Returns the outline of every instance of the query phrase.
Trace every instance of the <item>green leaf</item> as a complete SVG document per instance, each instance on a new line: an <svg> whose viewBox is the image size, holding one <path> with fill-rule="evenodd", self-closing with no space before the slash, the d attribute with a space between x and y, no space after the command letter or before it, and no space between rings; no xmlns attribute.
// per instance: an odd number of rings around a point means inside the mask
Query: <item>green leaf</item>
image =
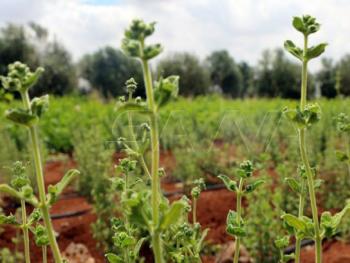
<svg viewBox="0 0 350 263"><path fill-rule="evenodd" d="M109 263L124 263L123 259L120 257L112 253L107 253L105 256L107 259Z"/></svg>
<svg viewBox="0 0 350 263"><path fill-rule="evenodd" d="M29 127L35 125L38 121L38 117L25 110L21 109L10 109L5 112L5 117L13 122L17 124L23 125L27 127Z"/></svg>
<svg viewBox="0 0 350 263"><path fill-rule="evenodd" d="M20 224L21 223L17 222L16 217L13 215L5 216L7 215L0 214L0 225L8 224L9 225L19 226Z"/></svg>
<svg viewBox="0 0 350 263"><path fill-rule="evenodd" d="M143 53L143 59L149 60L155 57L160 54L163 50L162 46L159 44L152 44L154 45L149 45L144 48Z"/></svg>
<svg viewBox="0 0 350 263"><path fill-rule="evenodd" d="M284 236L279 238L278 238L274 241L275 245L278 249L282 249L286 248L289 244L289 238L290 240L289 236Z"/></svg>
<svg viewBox="0 0 350 263"><path fill-rule="evenodd" d="M250 184L249 184L245 187L245 191L246 193L250 193L254 191L260 186L265 183L265 181L261 179L260 180L256 180L256 181Z"/></svg>
<svg viewBox="0 0 350 263"><path fill-rule="evenodd" d="M153 114L152 111L149 110L148 107L137 103L132 102L128 102L123 104L122 105L117 107L116 110L117 115L118 115L129 112L135 112L140 114L144 114L150 116L154 115Z"/></svg>
<svg viewBox="0 0 350 263"><path fill-rule="evenodd" d="M325 181L321 179L317 179L315 180L314 181L314 187L315 189L320 188L322 184L322 183Z"/></svg>
<svg viewBox="0 0 350 263"><path fill-rule="evenodd" d="M47 111L49 104L49 97L50 96L46 95L39 98L34 98L31 102L31 110L33 115L35 115L40 118L43 114L43 113Z"/></svg>
<svg viewBox="0 0 350 263"><path fill-rule="evenodd" d="M178 94L179 88L179 76L170 76L164 79L162 78L157 82L155 84L154 94L158 107L161 107L165 105L172 99L176 98Z"/></svg>
<svg viewBox="0 0 350 263"><path fill-rule="evenodd" d="M172 203L169 210L165 213L161 221L160 225L160 229L162 230L167 229L170 225L174 224L179 220L185 210L186 206L185 202L180 200Z"/></svg>
<svg viewBox="0 0 350 263"><path fill-rule="evenodd" d="M124 53L128 56L135 57L141 57L141 45L139 41L126 38L125 37L122 41L121 48Z"/></svg>
<svg viewBox="0 0 350 263"><path fill-rule="evenodd" d="M139 253L143 244L146 239L147 238L142 238L140 239L139 239L134 248L134 253L135 257L139 258L138 257Z"/></svg>
<svg viewBox="0 0 350 263"><path fill-rule="evenodd" d="M350 210L350 202L348 202L341 212L339 212L332 216L330 212L327 211L323 213L321 217L320 224L322 232L322 237L331 237L337 233L337 229L342 219Z"/></svg>
<svg viewBox="0 0 350 263"><path fill-rule="evenodd" d="M284 48L290 53L301 61L303 60L303 53L302 49L296 46L291 40L288 40L284 42Z"/></svg>
<svg viewBox="0 0 350 263"><path fill-rule="evenodd" d="M302 20L300 17L293 17L293 21L292 23L295 29L302 33L305 32L305 28Z"/></svg>
<svg viewBox="0 0 350 263"><path fill-rule="evenodd" d="M27 90L28 89L35 85L43 73L44 72L44 68L40 67L38 68L37 68L35 72L28 72L23 82L23 88L24 86Z"/></svg>
<svg viewBox="0 0 350 263"><path fill-rule="evenodd" d="M285 180L286 182L292 190L296 193L301 194L301 187L299 183L296 179L292 178L286 178Z"/></svg>
<svg viewBox="0 0 350 263"><path fill-rule="evenodd" d="M226 223L226 229L227 233L233 236L240 237L244 237L246 234L246 230L244 226L244 222L243 222L242 218L238 218L238 216L236 212L232 210L230 210L227 216Z"/></svg>
<svg viewBox="0 0 350 263"><path fill-rule="evenodd" d="M322 43L315 46L313 46L307 49L306 55L306 59L309 60L310 60L319 56L324 52L327 45L327 43Z"/></svg>
<svg viewBox="0 0 350 263"><path fill-rule="evenodd" d="M80 173L79 171L75 169L72 169L68 171L61 180L62 181L58 182L55 186L49 185L48 189L48 193L47 200L48 204L51 205L57 200L58 196L62 193L66 186L70 184L74 178L78 176Z"/></svg>
<svg viewBox="0 0 350 263"><path fill-rule="evenodd" d="M38 206L38 201L35 196L31 196L31 198L26 199L22 193L18 191L17 191L13 188L8 185L4 184L0 184L0 191L20 200L24 200L29 203L36 207Z"/></svg>
<svg viewBox="0 0 350 263"><path fill-rule="evenodd" d="M342 162L346 162L350 161L350 158L347 153L340 151L336 151L335 153L338 160Z"/></svg>
<svg viewBox="0 0 350 263"><path fill-rule="evenodd" d="M282 217L282 218L287 224L295 229L300 232L305 232L307 227L305 222L297 217L293 215L289 214L284 214Z"/></svg>
<svg viewBox="0 0 350 263"><path fill-rule="evenodd" d="M290 261L295 259L295 255L293 252L292 254L284 255L283 256L283 260L282 258L283 261L281 262L286 263L290 262Z"/></svg>
<svg viewBox="0 0 350 263"><path fill-rule="evenodd" d="M228 190L233 192L237 190L237 183L225 175L219 175L218 178L222 180L227 188Z"/></svg>

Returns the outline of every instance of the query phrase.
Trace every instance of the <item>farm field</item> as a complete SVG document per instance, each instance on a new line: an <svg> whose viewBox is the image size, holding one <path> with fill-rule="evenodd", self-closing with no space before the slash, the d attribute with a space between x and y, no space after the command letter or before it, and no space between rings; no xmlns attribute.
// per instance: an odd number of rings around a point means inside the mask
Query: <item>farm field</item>
<svg viewBox="0 0 350 263"><path fill-rule="evenodd" d="M188 195L193 181L200 178L204 178L208 189L201 193L198 203L197 217L203 229L210 228L206 240L204 262L214 262L215 254L219 254L233 240L226 232L226 215L230 209L236 209L236 195L224 188L221 181L216 177L220 174L230 174L238 163L248 157L258 166L254 176L264 178L269 182L242 202L253 225L252 235L259 234L260 239L244 242L245 249L262 257L260 262L267 262L274 254L273 240L279 233L271 233L271 221L275 222L274 228L283 232L279 211L295 213L297 196L284 181L285 177L296 176L299 159L297 144L289 132L295 129L292 123L281 114L285 105L296 105L295 101L272 99L231 100L213 96L190 99L181 98L162 109L160 117L161 143L160 166L165 168L166 175L162 179L162 190L171 201L181 197L184 193ZM115 122L126 123L125 116L115 117L115 102L102 103L97 99L65 98L51 98L50 109L41 121L41 135L44 139L43 146L46 160L45 171L46 185L57 183L68 169L76 168L83 172L81 177L68 188L51 210L55 229L59 234L58 241L63 252L72 242L83 244L87 247L90 255L98 262L104 262L103 253L95 246L100 242L106 242L101 237L97 237L91 226L96 222L100 212L91 193L103 181L104 176L113 176L113 163L117 164L125 155L118 142L118 137L128 137L128 125L119 125L115 130ZM324 182L318 190L320 211L331 208L334 212L340 210L349 195L349 171L344 163L337 159L336 152L344 149L344 134L337 132L335 120L336 112L349 113L349 100L345 99L319 100L323 113L321 121L310 131L310 139L309 149L313 162L317 163L317 173ZM15 157L26 162L30 160L26 152L27 135L5 120L6 125L1 127L3 152L12 154L1 154L2 167L9 167ZM349 246L346 242L350 228L346 220L339 237L324 242L324 256L330 258L328 262L346 262L349 258ZM15 235L15 229L5 228L1 235L1 246L16 249L11 240ZM313 252L309 245L302 250L303 262L313 262L312 256ZM17 205L5 199L3 205L4 211L15 213ZM40 256L41 252L32 242L33 251L32 260ZM10 178L9 169L3 168L1 178ZM101 168L101 159L106 161L105 168ZM268 211L273 207L279 209L272 213ZM345 253L335 253L341 248ZM2 104L3 110L10 105ZM118 203L117 195L112 198ZM137 120L142 124L142 116ZM108 196L103 190L101 194Z"/></svg>
<svg viewBox="0 0 350 263"><path fill-rule="evenodd" d="M271 2L266 6L248 1L224 1L218 18L208 14L208 9L219 10L208 2L169 1L166 6L160 1L88 0L35 2L28 14L14 18L19 8L11 2L4 4L8 14L3 18L0 11L0 263L267 263L350 263L350 55L345 53L343 28L344 21L333 21L335 9L346 22L346 2L332 6L325 2L316 7L303 2L286 4L287 8ZM289 14L291 10L313 9L328 25L321 27L319 20L308 14L292 17L287 24L283 12L270 16L280 9ZM161 23L130 17L141 13L148 17L160 17ZM176 23L166 15L170 11L179 15ZM281 42L277 49L265 48L266 44L275 44ZM163 42L177 52L166 51ZM231 56L231 51L240 58L239 62ZM64 43L74 50L71 56ZM314 35L333 43L321 42ZM22 0L23 10L29 4ZM58 31L57 24L64 25ZM51 13L55 19L53 27Z"/></svg>

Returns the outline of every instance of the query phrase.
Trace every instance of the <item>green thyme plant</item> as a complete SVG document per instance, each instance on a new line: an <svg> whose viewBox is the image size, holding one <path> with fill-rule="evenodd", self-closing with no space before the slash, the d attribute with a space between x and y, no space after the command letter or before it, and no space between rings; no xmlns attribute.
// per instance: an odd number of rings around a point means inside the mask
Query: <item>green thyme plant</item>
<svg viewBox="0 0 350 263"><path fill-rule="evenodd" d="M276 239L274 243L276 247L279 251L279 255L280 259L279 258L279 263L287 263L296 258L294 254L285 255L284 253L284 249L288 247L290 240L289 240L290 238L287 234L286 236L280 237L277 239Z"/></svg>
<svg viewBox="0 0 350 263"><path fill-rule="evenodd" d="M54 203L67 185L76 177L79 172L75 170L68 171L61 181L55 185L50 185L46 195L40 149L38 131L38 124L40 119L49 106L49 97L46 95L39 98L30 99L29 94L29 89L36 84L44 69L39 68L33 73L28 66L19 62L16 62L8 66L8 75L5 77L1 76L1 81L4 88L10 92L18 92L22 100L23 104L23 108L14 108L6 111L5 115L8 120L23 127L27 128L31 141L31 147L34 163L36 175L36 186L38 190L39 199L25 187L19 191L8 185L4 184L0 185L0 191L8 194L22 201L29 203L35 208L39 208L42 216L55 262L59 263L63 262L55 236L50 217L49 210L50 206Z"/></svg>
<svg viewBox="0 0 350 263"><path fill-rule="evenodd" d="M345 149L342 151L336 151L336 156L338 160L346 164L346 165L348 172L349 178L350 176L350 117L344 113L340 113L335 119L336 123L337 131L343 135L345 140Z"/></svg>
<svg viewBox="0 0 350 263"><path fill-rule="evenodd" d="M197 202L199 198L200 194L206 187L204 180L202 178L194 181L193 184L194 186L191 191L192 201L192 223L195 224L197 223Z"/></svg>
<svg viewBox="0 0 350 263"><path fill-rule="evenodd" d="M106 255L109 262L119 262L128 256L132 263L140 249L140 242L151 245L155 263L171 262L182 263L190 263L201 262L200 254L207 231L201 231L199 223L191 224L188 220L188 214L191 210L189 199L185 197L171 203L161 194L160 185L160 177L165 174L164 169L159 167L159 110L166 105L169 101L177 96L178 90L178 76L161 77L153 83L149 66L149 60L159 54L161 50L160 45L145 45L145 38L151 35L154 31L154 23L146 24L140 20L134 20L129 28L125 32L125 37L122 42L122 48L126 54L138 58L142 64L146 91L146 102L139 98L133 98L133 94L138 84L131 78L126 83L127 98L121 97L117 105L117 115L127 113L129 138L119 138L118 143L128 157L120 161L116 174L111 185L119 192L122 214L120 218L123 222L118 224L114 229L118 229L113 238L118 241L115 245L117 251ZM133 115L142 115L147 118L147 123L142 124L138 127L133 126ZM144 157L149 154L150 158L150 168ZM127 244L122 245L119 241L120 239L127 240Z"/></svg>
<svg viewBox="0 0 350 263"><path fill-rule="evenodd" d="M302 218L304 216L304 212L305 202L307 195L306 182L307 180L305 168L304 166L299 166L298 171L298 175L299 175L298 179L291 177L289 177L285 178L286 183L288 184L292 191L296 193L299 197L298 210L298 218ZM296 234L295 251L295 262L300 262L300 261L301 238L297 235Z"/></svg>
<svg viewBox="0 0 350 263"><path fill-rule="evenodd" d="M247 203L249 204L246 210L246 217L247 233L245 239L245 243L250 255L256 263L274 262L278 262L279 258L279 251L274 244L275 240L284 232L283 226L279 219L281 214L281 207L283 199L283 193L280 187L276 186L270 175L261 170L261 178L265 180L265 183L250 195L247 195Z"/></svg>
<svg viewBox="0 0 350 263"><path fill-rule="evenodd" d="M149 118L151 143L151 167L150 171L152 192L151 196L152 212L152 222L150 228L152 243L152 247L156 263L164 262L163 247L161 237L163 220L168 217L161 218L159 206L161 202L161 196L159 174L159 141L158 112L159 108L167 103L172 98L178 95L178 77L172 76L165 78L161 78L153 85L151 72L148 61L157 56L162 50L161 44L150 44L146 45L145 41L147 37L153 34L155 29L155 23L147 24L140 20L134 20L125 32L122 42L122 50L129 56L138 58L142 64L147 99L145 103L138 101L132 102L128 101L123 105L118 108L118 113L133 110L143 114ZM172 214L174 208L168 210Z"/></svg>
<svg viewBox="0 0 350 263"><path fill-rule="evenodd" d="M246 236L247 232L245 222L242 215L242 198L247 194L253 192L261 185L264 183L264 180L258 179L252 179L253 171L253 165L251 161L245 161L240 164L237 174L239 178L239 182L238 183L225 175L220 175L218 176L224 183L228 190L236 193L236 211L230 210L227 216L227 221L226 230L230 235L235 237L235 250L233 262L238 263L239 261L239 255L241 239ZM249 183L246 181L249 180Z"/></svg>
<svg viewBox="0 0 350 263"><path fill-rule="evenodd" d="M326 43L322 43L315 46L308 47L309 36L319 30L320 26L316 19L308 15L293 18L293 27L303 35L304 44L303 48L298 47L290 40L285 41L284 45L286 50L301 61L302 65L302 77L300 105L295 109L286 109L285 114L296 126L298 130L300 154L306 175L310 202L312 213L312 219L304 216L300 217L285 213L282 217L286 224L293 228L298 239L309 238L315 240L315 262L318 263L322 262L322 239L335 234L342 218L350 207L348 205L340 212L332 216L329 212L324 212L319 222L316 196L315 191L315 173L312 169L309 161L306 144L306 135L307 129L320 120L321 116L321 110L319 104L307 104L307 92L308 62L313 59L321 55L324 51L327 45Z"/></svg>

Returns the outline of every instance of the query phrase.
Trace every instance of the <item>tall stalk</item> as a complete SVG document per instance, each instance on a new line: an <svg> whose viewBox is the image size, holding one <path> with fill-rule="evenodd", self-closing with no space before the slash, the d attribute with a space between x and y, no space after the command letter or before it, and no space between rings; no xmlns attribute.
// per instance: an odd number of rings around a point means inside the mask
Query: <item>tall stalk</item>
<svg viewBox="0 0 350 263"><path fill-rule="evenodd" d="M29 234L29 230L27 222L26 205L24 200L21 200L21 208L22 224L22 228L24 244L24 248L25 260L26 263L30 263L30 253Z"/></svg>
<svg viewBox="0 0 350 263"><path fill-rule="evenodd" d="M130 26L125 32L125 37L122 42L122 48L125 53L130 56L139 58L142 66L143 72L144 83L146 91L147 107L146 112L147 110L150 122L151 160L151 167L150 172L142 159L141 163L146 173L150 174L151 180L151 196L152 224L150 231L152 248L154 253L155 263L164 263L163 247L161 239L160 220L160 213L159 209L160 199L159 161L159 139L158 116L158 106L155 101L154 89L149 64L149 60L158 55L163 50L159 44L151 45L145 45L145 38L153 34L155 23L147 24L140 20L134 20Z"/></svg>
<svg viewBox="0 0 350 263"><path fill-rule="evenodd" d="M236 201L237 220L237 225L240 225L241 215L241 208L242 198L243 182L243 178L241 178L239 182L239 187L237 192ZM235 249L234 258L233 262L236 263L240 262L239 261L240 243L241 239L240 236L237 236L235 242Z"/></svg>
<svg viewBox="0 0 350 263"><path fill-rule="evenodd" d="M39 195L40 204L40 208L46 229L54 259L56 263L63 263L60 252L55 236L54 231L49 212L49 206L46 200L44 177L41 158L39 141L38 137L38 133L36 125L34 125L29 127L29 133L31 141L32 147L32 154L34 161L35 171L36 175L36 179ZM31 108L29 96L27 89L25 92L21 92L22 101L25 109L31 112Z"/></svg>
<svg viewBox="0 0 350 263"><path fill-rule="evenodd" d="M298 214L298 218L301 219L304 214L305 197L304 193L305 189L305 180L303 179L301 179L301 192L299 196L299 203ZM295 263L300 263L300 258L301 244L302 238L298 236L296 236L295 251Z"/></svg>
<svg viewBox="0 0 350 263"><path fill-rule="evenodd" d="M294 28L303 34L303 48L297 47L292 41L288 40L285 43L285 47L292 55L296 57L302 62L301 79L302 80L301 87L300 106L295 110L287 111L287 116L297 125L298 129L299 149L303 165L305 169L307 185L312 213L312 217L314 229L313 237L315 241L315 247L316 263L322 263L322 234L321 234L319 221L315 190L314 174L311 168L307 153L306 138L307 129L315 122L319 120L320 116L320 110L318 104L307 104L307 93L308 71L308 62L312 59L317 57L323 53L327 44L323 43L308 48L308 36L318 31L320 27L319 23L316 22L316 19L308 15L300 17L294 17L293 22ZM301 235L297 235L298 237L296 241L296 262L300 262L300 249ZM301 193L299 204L299 212L297 220L302 221L302 212L304 200L303 193ZM292 225L297 228L297 231L302 231L295 223L295 217L288 215L283 217ZM300 187L304 187L302 184Z"/></svg>
<svg viewBox="0 0 350 263"><path fill-rule="evenodd" d="M308 158L307 152L306 141L306 127L302 128L299 128L299 147L302 161L306 171L308 188L313 220L314 225L315 237L315 247L316 263L322 262L322 248L320 230L318 215L318 210L316 200L315 188L314 183L314 178ZM306 58L306 54L308 47L308 35L304 34L304 44L303 55L304 59L302 65L302 84L301 89L300 110L304 112L307 101L307 79L308 75L307 71L308 61Z"/></svg>
<svg viewBox="0 0 350 263"><path fill-rule="evenodd" d="M242 197L254 191L261 185L264 183L264 180L251 178L253 173L253 165L251 161L247 160L242 162L237 170L237 174L239 178L239 183L231 179L225 175L220 175L218 176L224 183L228 190L236 193L236 211L230 210L227 216L226 223L226 230L229 234L235 238L235 251L233 261L235 263L239 263L240 250L241 238L247 235L245 221L242 216ZM247 185L245 182L249 180L250 181Z"/></svg>
<svg viewBox="0 0 350 263"><path fill-rule="evenodd" d="M159 171L159 135L157 117L156 106L154 102L153 87L151 74L147 60L142 59L142 63L145 86L148 106L152 113L150 118L151 136L151 153L152 157L151 172L151 178L152 195L151 199L152 205L152 217L154 226L159 226L159 214L160 192L160 183L158 169ZM163 254L161 240L159 231L154 231L152 234L152 245L154 253L156 263L160 263L164 262L163 258Z"/></svg>

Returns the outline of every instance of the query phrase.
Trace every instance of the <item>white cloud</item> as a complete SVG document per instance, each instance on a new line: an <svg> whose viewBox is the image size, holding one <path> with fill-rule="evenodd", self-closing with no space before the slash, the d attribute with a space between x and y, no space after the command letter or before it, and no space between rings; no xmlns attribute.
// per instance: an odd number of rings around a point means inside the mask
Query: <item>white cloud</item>
<svg viewBox="0 0 350 263"><path fill-rule="evenodd" d="M89 4L82 0L0 0L0 25L9 22L22 23L28 21L36 21L49 29L73 54L76 59L85 53L93 51L106 45L118 47L125 27L135 17L143 18L148 21L158 21L157 32L152 41L161 41L167 51L192 51L202 57L206 56L210 51L224 48L229 50L236 60L246 60L252 63L256 63L263 49L281 47L285 38L300 39L300 35L293 31L291 27L291 16L307 13L317 17L322 24L321 33L312 38L312 42L327 41L330 45L327 51L327 55L336 59L348 51L347 33L350 29L350 22L348 15L350 8L350 1L344 0L281 0L191 0L120 0L112 5L99 5L97 0L91 1L96 4ZM319 64L315 63L314 68Z"/></svg>

